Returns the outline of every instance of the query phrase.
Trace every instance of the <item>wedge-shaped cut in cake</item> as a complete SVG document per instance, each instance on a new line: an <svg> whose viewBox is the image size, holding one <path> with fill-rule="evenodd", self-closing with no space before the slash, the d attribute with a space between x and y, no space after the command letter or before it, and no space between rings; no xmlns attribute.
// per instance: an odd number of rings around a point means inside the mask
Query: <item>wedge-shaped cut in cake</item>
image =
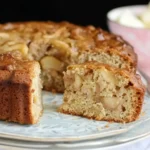
<svg viewBox="0 0 150 150"><path fill-rule="evenodd" d="M100 64L93 62L86 62L88 63L73 65L69 66L64 74L64 82L65 86L64 101L62 105L60 106L58 111L63 113L82 116L93 119L98 120L110 121L121 122L130 122L136 120L139 116L142 107L145 90L145 88L143 85L139 76L122 69L115 68L108 65Z"/></svg>
<svg viewBox="0 0 150 150"><path fill-rule="evenodd" d="M6 54L4 55L0 55L0 119L19 123L22 124L32 124L37 123L37 122L39 118L42 113L43 107L42 108L41 93L40 70L40 66L38 62L32 61L28 61L16 59L13 58L12 55Z"/></svg>

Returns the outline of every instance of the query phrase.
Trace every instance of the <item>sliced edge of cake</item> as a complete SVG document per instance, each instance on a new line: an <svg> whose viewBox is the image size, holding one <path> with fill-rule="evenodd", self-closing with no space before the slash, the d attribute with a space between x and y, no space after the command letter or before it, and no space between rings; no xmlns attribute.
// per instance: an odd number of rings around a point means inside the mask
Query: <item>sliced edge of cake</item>
<svg viewBox="0 0 150 150"><path fill-rule="evenodd" d="M141 81L140 76L122 69L115 68L108 65L102 64L95 62L88 62L83 64L71 65L67 68L67 70L64 74L64 80L65 88L64 99L63 104L59 107L58 111L63 113L82 116L93 119L98 120L110 121L121 122L130 122L135 120L139 117L141 110L144 98L145 88Z"/></svg>

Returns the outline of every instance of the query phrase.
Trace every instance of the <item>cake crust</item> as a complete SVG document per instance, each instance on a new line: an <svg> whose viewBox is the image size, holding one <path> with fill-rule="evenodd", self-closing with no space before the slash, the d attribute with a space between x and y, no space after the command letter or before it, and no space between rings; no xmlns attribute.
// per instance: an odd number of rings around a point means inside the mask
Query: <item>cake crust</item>
<svg viewBox="0 0 150 150"><path fill-rule="evenodd" d="M37 33L40 33L44 35L50 35L54 33L60 29L64 30L65 33L67 37L78 40L78 43L79 51L83 51L85 50L98 52L103 51L108 51L113 53L117 53L124 56L126 58L131 60L134 64L136 67L137 60L137 56L134 51L132 46L120 36L119 35L115 35L106 31L105 31L100 28L95 28L95 27L91 25L84 27L86 26L81 26L72 24L68 22L58 22L58 23L50 21L46 21L48 22L23 22L11 23L1 24L0 27L0 32L4 32L10 34L10 35L17 34L15 35L19 37L19 35L26 36L25 33L26 33L29 39L23 38L22 41L27 42L26 40L30 40L30 38L34 37ZM62 37L65 35L57 35ZM11 40L11 35L10 38Z"/></svg>

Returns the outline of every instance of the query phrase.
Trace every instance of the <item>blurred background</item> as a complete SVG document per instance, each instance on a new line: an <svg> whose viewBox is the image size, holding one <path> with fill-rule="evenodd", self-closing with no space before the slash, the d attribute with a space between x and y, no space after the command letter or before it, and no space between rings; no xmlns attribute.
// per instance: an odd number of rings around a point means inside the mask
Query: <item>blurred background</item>
<svg viewBox="0 0 150 150"><path fill-rule="evenodd" d="M69 21L76 24L83 25L87 25L91 24L93 25L102 27L104 29L108 30L106 23L106 13L111 9L116 7L123 6L139 4L148 4L148 0L95 0L46 0L35 0L37 1L29 0L2 0L0 4L0 19L1 23L8 22L24 21L35 20L41 20L45 21L49 20L56 21Z"/></svg>

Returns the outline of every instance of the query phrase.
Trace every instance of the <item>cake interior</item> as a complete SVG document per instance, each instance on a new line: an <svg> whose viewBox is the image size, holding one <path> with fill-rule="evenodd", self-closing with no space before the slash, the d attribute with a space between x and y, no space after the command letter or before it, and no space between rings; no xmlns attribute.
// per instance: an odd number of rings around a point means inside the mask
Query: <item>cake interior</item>
<svg viewBox="0 0 150 150"><path fill-rule="evenodd" d="M132 65L130 62L128 62L124 59L118 55L114 53L102 52L94 52L90 54L91 53L84 51L86 52L81 53L75 61L76 64L83 63L91 61L98 61L96 62L107 64L114 67L122 69L123 68L130 68L128 69L134 71L135 67L134 69Z"/></svg>
<svg viewBox="0 0 150 150"><path fill-rule="evenodd" d="M94 70L83 68L78 68L67 70L67 71L64 76L65 90L66 88L64 95L64 103L60 106L59 110L60 112L83 116L90 118L92 118L98 120L114 121L121 122L127 122L135 120L138 117L136 111L139 111L140 108L138 108L140 104L140 92L137 90L133 88L133 85L128 78L125 77L116 72L116 73L111 72L111 70L108 70L102 67L102 68Z"/></svg>

